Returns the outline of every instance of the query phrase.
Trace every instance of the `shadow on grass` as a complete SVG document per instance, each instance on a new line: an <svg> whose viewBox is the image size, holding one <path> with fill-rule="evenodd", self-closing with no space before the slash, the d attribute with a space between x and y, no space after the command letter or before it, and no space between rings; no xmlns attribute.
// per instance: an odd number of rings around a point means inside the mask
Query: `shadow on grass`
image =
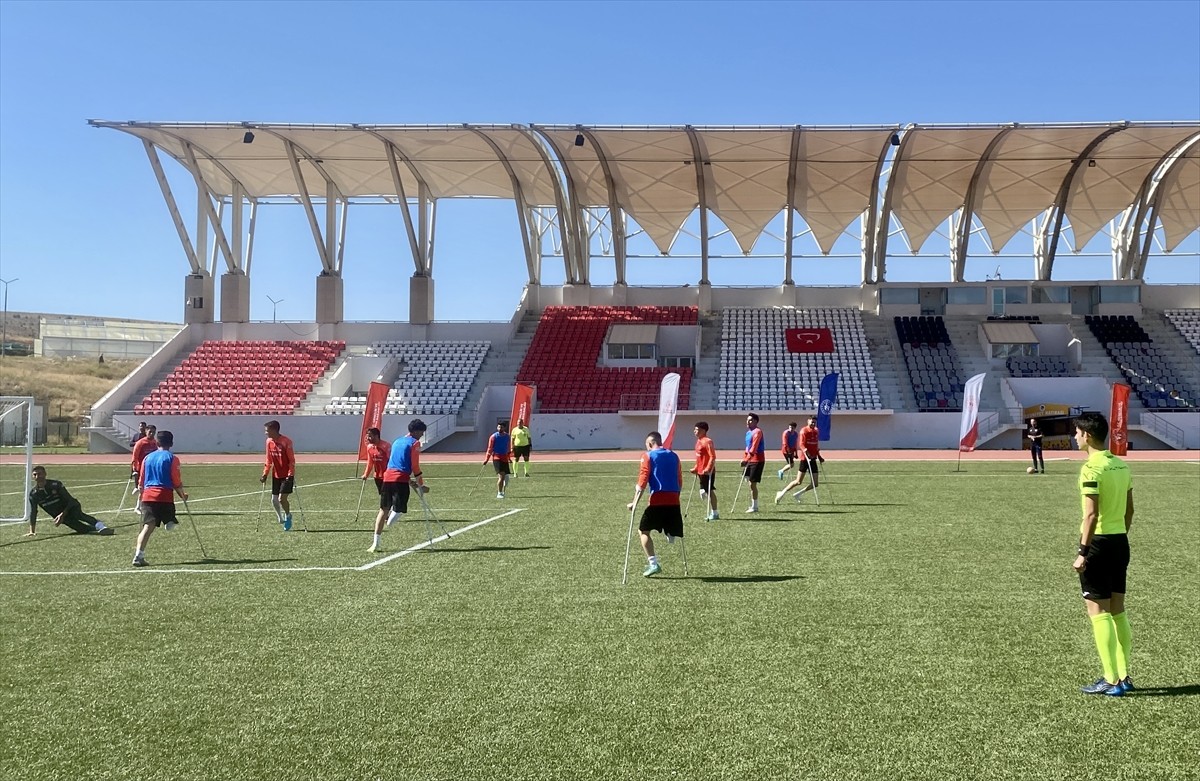
<svg viewBox="0 0 1200 781"><path fill-rule="evenodd" d="M1188 685L1167 687L1139 687L1126 695L1132 697L1162 697L1185 696L1195 696L1200 695L1200 684L1192 684Z"/></svg>
<svg viewBox="0 0 1200 781"><path fill-rule="evenodd" d="M543 546L478 546L466 548L453 548L431 547L429 552L442 553L496 552L524 551L539 550L550 550L551 546Z"/></svg>
<svg viewBox="0 0 1200 781"><path fill-rule="evenodd" d="M717 576L697 577L696 580L707 583L769 583L784 582L799 579L804 579L804 576L794 575L752 575L750 576Z"/></svg>
<svg viewBox="0 0 1200 781"><path fill-rule="evenodd" d="M245 558L233 559L221 559L213 557L207 557L190 561L178 562L170 564L158 564L155 569L169 569L173 567L204 565L257 565L276 564L286 562L296 562L296 558L249 559Z"/></svg>

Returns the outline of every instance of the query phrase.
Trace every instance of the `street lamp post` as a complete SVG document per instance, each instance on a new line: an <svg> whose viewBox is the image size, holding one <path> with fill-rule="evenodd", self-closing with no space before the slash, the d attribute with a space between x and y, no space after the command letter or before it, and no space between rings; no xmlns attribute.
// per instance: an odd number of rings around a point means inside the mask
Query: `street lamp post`
<svg viewBox="0 0 1200 781"><path fill-rule="evenodd" d="M273 323L277 322L276 313L278 304L283 302L285 299L273 299L270 295L265 296L272 302L273 306Z"/></svg>
<svg viewBox="0 0 1200 781"><path fill-rule="evenodd" d="M7 348L7 333L8 289L10 284L18 281L18 277L6 280L0 278L0 284L3 284L3 314L0 318L0 361L2 361Z"/></svg>

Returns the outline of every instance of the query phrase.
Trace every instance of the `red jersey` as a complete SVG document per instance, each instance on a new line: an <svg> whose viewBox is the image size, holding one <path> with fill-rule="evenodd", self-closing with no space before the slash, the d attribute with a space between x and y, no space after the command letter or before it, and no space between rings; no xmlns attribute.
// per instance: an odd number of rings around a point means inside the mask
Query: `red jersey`
<svg viewBox="0 0 1200 781"><path fill-rule="evenodd" d="M811 459L815 459L819 454L819 429L815 426L805 426L800 433L800 438L801 446L805 452L806 456Z"/></svg>
<svg viewBox="0 0 1200 781"><path fill-rule="evenodd" d="M362 477L366 478L372 475L378 479L382 479L386 470L392 446L385 439L376 444L369 444L367 448L367 465Z"/></svg>
<svg viewBox="0 0 1200 781"><path fill-rule="evenodd" d="M142 463L147 455L157 450L157 443L155 438L148 436L140 439L135 443L132 453L131 470L140 474L142 470Z"/></svg>
<svg viewBox="0 0 1200 781"><path fill-rule="evenodd" d="M790 455L794 455L797 449L799 433L790 428L783 430L781 441L781 451L785 456Z"/></svg>
<svg viewBox="0 0 1200 781"><path fill-rule="evenodd" d="M715 468L715 448L712 440L706 436L702 436L696 440L695 452L696 456L696 462L692 472L698 475L704 475L712 473Z"/></svg>
<svg viewBox="0 0 1200 781"><path fill-rule="evenodd" d="M264 467L264 474L269 474L275 478L282 479L294 476L295 464L295 459L292 440L286 436L280 435L275 439L267 438L266 443L266 459Z"/></svg>

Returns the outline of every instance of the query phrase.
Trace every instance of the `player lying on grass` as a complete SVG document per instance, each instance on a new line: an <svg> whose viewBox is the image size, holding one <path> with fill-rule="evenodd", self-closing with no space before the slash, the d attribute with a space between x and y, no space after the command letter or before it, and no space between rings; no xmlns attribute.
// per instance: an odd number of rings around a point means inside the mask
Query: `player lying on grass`
<svg viewBox="0 0 1200 781"><path fill-rule="evenodd" d="M54 526L65 525L77 533L89 534L111 535L115 532L101 521L83 512L80 502L69 493L63 483L57 480L48 479L45 467L36 465L30 472L36 486L29 492L30 515L28 536L35 536L39 507L54 518Z"/></svg>

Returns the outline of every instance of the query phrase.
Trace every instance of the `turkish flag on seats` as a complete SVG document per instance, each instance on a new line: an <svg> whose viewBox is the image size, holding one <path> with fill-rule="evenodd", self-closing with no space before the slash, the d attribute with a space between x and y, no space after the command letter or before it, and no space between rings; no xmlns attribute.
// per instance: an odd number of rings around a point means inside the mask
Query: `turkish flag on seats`
<svg viewBox="0 0 1200 781"><path fill-rule="evenodd" d="M789 353L831 353L835 351L834 343L831 330L827 328L798 328L785 330L785 342Z"/></svg>

